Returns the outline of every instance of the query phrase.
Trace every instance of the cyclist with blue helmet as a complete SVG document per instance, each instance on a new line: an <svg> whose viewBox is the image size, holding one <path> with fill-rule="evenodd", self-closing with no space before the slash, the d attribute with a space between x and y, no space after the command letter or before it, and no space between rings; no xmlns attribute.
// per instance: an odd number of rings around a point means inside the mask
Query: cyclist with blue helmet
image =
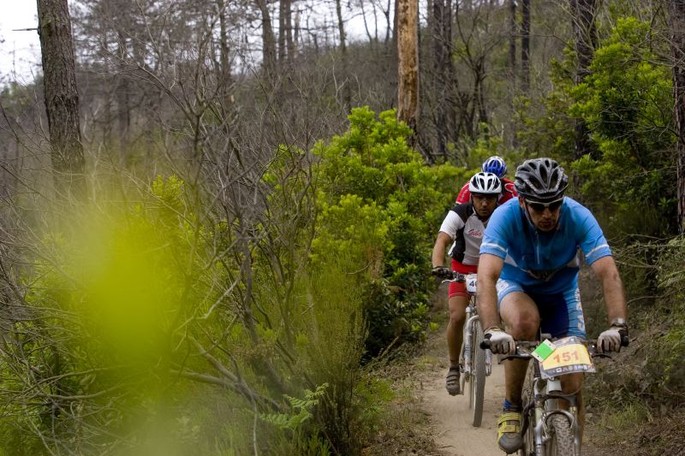
<svg viewBox="0 0 685 456"><path fill-rule="evenodd" d="M555 337L572 336L585 337L585 326L578 284L581 254L601 283L610 327L599 335L597 342L599 351L619 351L621 344L621 332L626 331L627 310L623 287L611 250L598 223L590 210L565 195L569 178L556 161L549 158L527 160L516 169L515 181L518 197L500 206L490 219L481 243L478 273L478 312L493 353L508 354L515 350L515 340L534 340L540 330ZM498 443L503 452L514 453L522 446L521 427L521 392L526 372L527 360L505 360L505 397L502 414L498 421ZM583 378L582 372L562 376L562 389L568 393L580 391ZM582 397L578 397L578 415L582 433L584 411Z"/></svg>
<svg viewBox="0 0 685 456"><path fill-rule="evenodd" d="M500 197L499 204L501 204L514 197L517 196L516 188L513 182L505 177L507 170L507 165L503 158L498 156L491 156L483 162L481 168L483 172L495 174L502 181L503 191ZM469 183L467 182L461 189L456 199L456 203L468 203L470 200Z"/></svg>

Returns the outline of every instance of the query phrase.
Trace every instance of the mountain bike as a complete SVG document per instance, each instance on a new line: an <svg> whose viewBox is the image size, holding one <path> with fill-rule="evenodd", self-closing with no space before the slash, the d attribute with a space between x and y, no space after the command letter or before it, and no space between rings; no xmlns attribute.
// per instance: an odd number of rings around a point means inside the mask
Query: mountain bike
<svg viewBox="0 0 685 456"><path fill-rule="evenodd" d="M587 340L573 336L552 339L549 334L542 334L539 341L516 341L516 349L513 354L500 356L501 361L508 359L531 359L522 391L522 402L523 406L521 432L524 446L519 451L519 456L581 456L580 427L578 420L578 392L567 394L562 391L560 377L566 374L579 372L588 373L596 372L592 359L596 357L610 357L610 355L597 352L595 340ZM570 404L568 409L561 408L559 399L564 399ZM628 346L628 339L626 335L622 340L621 346ZM481 344L481 348L489 348L489 340Z"/></svg>
<svg viewBox="0 0 685 456"><path fill-rule="evenodd" d="M482 350L478 348L483 338L483 331L477 311L476 302L476 292L477 274L463 274L453 271L453 278L446 281L456 281L465 282L467 292L470 297L466 310L466 317L463 330L463 341L459 359L461 371L460 382L460 390L464 393L466 384L468 384L469 407L472 411L472 423L473 427L479 427L482 422L483 408L486 377L492 373L492 352L488 350Z"/></svg>

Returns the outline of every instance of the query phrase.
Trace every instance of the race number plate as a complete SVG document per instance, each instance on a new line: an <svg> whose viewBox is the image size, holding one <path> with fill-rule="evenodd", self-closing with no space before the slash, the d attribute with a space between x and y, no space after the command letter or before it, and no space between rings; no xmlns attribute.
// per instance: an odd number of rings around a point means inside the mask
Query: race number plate
<svg viewBox="0 0 685 456"><path fill-rule="evenodd" d="M466 286L467 292L471 294L476 294L477 274L467 274L466 277Z"/></svg>
<svg viewBox="0 0 685 456"><path fill-rule="evenodd" d="M542 378L549 378L571 373L580 372L595 372L595 369L587 349L580 338L575 337L566 337L555 341L553 345L553 350L541 361L540 368Z"/></svg>

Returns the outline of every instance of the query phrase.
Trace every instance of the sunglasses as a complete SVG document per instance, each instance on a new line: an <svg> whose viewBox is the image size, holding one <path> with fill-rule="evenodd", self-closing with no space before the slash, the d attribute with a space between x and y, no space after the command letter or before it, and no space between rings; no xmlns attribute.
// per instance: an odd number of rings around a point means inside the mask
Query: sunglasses
<svg viewBox="0 0 685 456"><path fill-rule="evenodd" d="M563 197L559 199L552 201L548 203L532 202L527 200L524 200L527 206L531 208L534 212L541 213L546 209L550 209L550 212L554 212L560 208L563 202Z"/></svg>

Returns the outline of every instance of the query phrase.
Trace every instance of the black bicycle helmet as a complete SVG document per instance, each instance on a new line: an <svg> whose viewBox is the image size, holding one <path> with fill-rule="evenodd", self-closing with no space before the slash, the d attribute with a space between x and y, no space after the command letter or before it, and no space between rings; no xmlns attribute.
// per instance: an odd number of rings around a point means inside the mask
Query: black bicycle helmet
<svg viewBox="0 0 685 456"><path fill-rule="evenodd" d="M518 194L528 200L543 203L556 200L564 196L564 192L568 186L568 177L561 166L555 160L548 158L537 158L527 160L517 168L515 176L515 186Z"/></svg>

